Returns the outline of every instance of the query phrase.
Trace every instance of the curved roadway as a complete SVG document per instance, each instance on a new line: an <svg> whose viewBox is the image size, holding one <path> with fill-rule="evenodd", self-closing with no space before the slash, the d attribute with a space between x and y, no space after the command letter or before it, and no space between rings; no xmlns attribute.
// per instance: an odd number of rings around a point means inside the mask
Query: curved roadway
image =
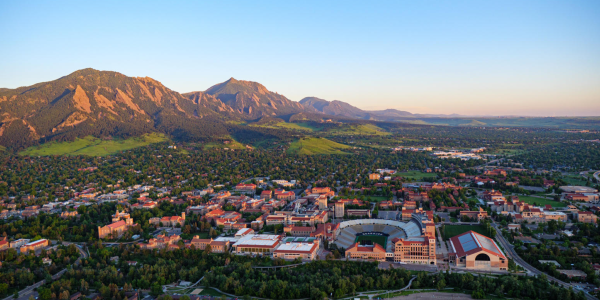
<svg viewBox="0 0 600 300"><path fill-rule="evenodd" d="M494 221L493 226L496 231L496 238L500 243L504 249L508 257L512 259L517 263L522 266L528 271L536 275L545 274L549 281L557 283L563 287L568 288L576 288L572 284L564 282L537 269L526 262L518 255L511 244L506 241L498 227ZM584 291L586 299L593 300L597 300L597 298Z"/></svg>

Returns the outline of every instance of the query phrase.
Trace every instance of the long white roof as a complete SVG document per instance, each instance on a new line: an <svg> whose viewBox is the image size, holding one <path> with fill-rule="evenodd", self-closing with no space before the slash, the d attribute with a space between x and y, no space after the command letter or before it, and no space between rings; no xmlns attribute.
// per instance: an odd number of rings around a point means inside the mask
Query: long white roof
<svg viewBox="0 0 600 300"><path fill-rule="evenodd" d="M235 247L242 246L265 246L272 247L278 244L280 240L280 235L276 235L254 234L248 234L239 239L233 246Z"/></svg>

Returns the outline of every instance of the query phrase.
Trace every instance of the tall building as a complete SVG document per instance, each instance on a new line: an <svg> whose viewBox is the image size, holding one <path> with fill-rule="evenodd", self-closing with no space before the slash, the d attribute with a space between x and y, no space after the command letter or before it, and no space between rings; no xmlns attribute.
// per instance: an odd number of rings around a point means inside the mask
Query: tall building
<svg viewBox="0 0 600 300"><path fill-rule="evenodd" d="M326 210L327 208L327 197L319 197L318 200L319 210Z"/></svg>
<svg viewBox="0 0 600 300"><path fill-rule="evenodd" d="M436 265L436 250L435 235L427 234L422 236L408 237L403 239L397 238L391 241L394 245L394 262L404 262L414 264L421 264Z"/></svg>
<svg viewBox="0 0 600 300"><path fill-rule="evenodd" d="M338 218L343 218L345 214L345 206L344 202L336 202L335 205L335 217Z"/></svg>

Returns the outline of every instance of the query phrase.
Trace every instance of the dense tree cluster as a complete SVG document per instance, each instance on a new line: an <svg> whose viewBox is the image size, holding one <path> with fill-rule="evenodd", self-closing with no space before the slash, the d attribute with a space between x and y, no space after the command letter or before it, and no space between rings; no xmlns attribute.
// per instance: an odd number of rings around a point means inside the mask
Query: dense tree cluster
<svg viewBox="0 0 600 300"><path fill-rule="evenodd" d="M0 252L0 259L2 262L2 272L0 272L0 296L4 297L43 279L47 279L72 264L78 259L80 255L74 244L69 246L58 246L52 250L45 250L38 256L32 253L21 254L17 254L16 250L11 248L5 251ZM43 263L43 258L52 259L48 265Z"/></svg>
<svg viewBox="0 0 600 300"><path fill-rule="evenodd" d="M106 248L96 242L91 257L83 262L82 266L69 270L60 281L52 285L54 294L60 293L60 287L69 287L70 294L92 288L97 289L104 294L111 295L111 289L115 291L111 297L117 298L118 288L122 287L126 290L133 288L149 289L157 295L162 293L161 286L178 280L195 281L204 276L203 285L217 288L223 291L241 296L253 296L276 299L296 299L300 298L323 299L330 296L336 298L351 296L357 292L373 290L390 290L404 288L415 274L402 268L379 269L377 263L336 260L318 261L292 268L258 269L252 266L277 265L271 258L253 258L228 254L211 254L206 251L187 249L172 251L143 250L130 246ZM513 276L489 277L458 273L437 273L429 274L420 271L411 285L414 289L425 288L444 289L448 287L471 293L477 299L490 294L514 298L549 299L584 299L583 294L551 285L544 277L525 277ZM119 256L120 260L116 264L109 261L110 256ZM130 266L127 261L138 261L138 266ZM43 291L49 297L41 300L49 300L51 293Z"/></svg>
<svg viewBox="0 0 600 300"><path fill-rule="evenodd" d="M322 155L304 156L288 155L283 149L227 151L218 149L210 150L201 150L192 145L183 145L188 149L186 153L170 151L163 143L128 151L111 156L103 157L71 156L36 157L4 155L0 157L0 196L11 196L34 195L43 199L70 199L75 191L81 191L86 187L102 188L111 185L120 184L121 188L139 184L148 184L158 187L167 186L175 188L175 192L205 187L209 184L225 184L234 185L242 180L258 176L269 176L274 179L297 180L304 184L323 179L330 185L337 181L346 182L355 180L358 173L363 177L378 168L393 168L401 170L421 170L427 167L440 166L450 168L471 166L477 163L473 161L447 160L437 159L427 154L418 152L392 152L388 150L366 148L353 155ZM79 168L98 167L94 172L79 171ZM71 189L65 190L65 186Z"/></svg>
<svg viewBox="0 0 600 300"><path fill-rule="evenodd" d="M600 143L596 142L565 142L563 143L554 143L535 146L530 150L521 154L516 155L513 159L522 162L525 167L538 169L557 169L578 171L579 170L595 170L600 169Z"/></svg>

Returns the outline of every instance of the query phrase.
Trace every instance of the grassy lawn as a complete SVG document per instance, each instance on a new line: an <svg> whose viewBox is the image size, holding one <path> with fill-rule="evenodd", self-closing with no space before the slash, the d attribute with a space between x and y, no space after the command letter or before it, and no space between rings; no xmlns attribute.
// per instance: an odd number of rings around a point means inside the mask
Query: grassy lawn
<svg viewBox="0 0 600 300"><path fill-rule="evenodd" d="M455 236L466 232L471 230L486 236L491 237L482 225L444 225L444 229L443 233L444 237L444 240L448 240L450 238Z"/></svg>
<svg viewBox="0 0 600 300"><path fill-rule="evenodd" d="M362 235L364 236L357 236L355 242L367 241L371 241L372 243L376 243L380 245L385 249L387 244L387 237L383 236L373 236L375 235L368 236Z"/></svg>
<svg viewBox="0 0 600 300"><path fill-rule="evenodd" d="M366 201L375 202L387 201L388 199L388 197L380 196L365 196L365 199Z"/></svg>
<svg viewBox="0 0 600 300"><path fill-rule="evenodd" d="M433 177L437 177L437 174L435 173L427 173L420 171L407 171L409 172L404 172L396 173L392 176L398 176L403 177L409 179L414 179L418 180L424 178Z"/></svg>
<svg viewBox="0 0 600 300"><path fill-rule="evenodd" d="M585 181L583 177L577 174L578 175L572 175L564 176L562 179L570 185L585 186L587 182Z"/></svg>
<svg viewBox="0 0 600 300"><path fill-rule="evenodd" d="M310 155L319 154L349 154L346 152L342 151L342 149L348 149L352 147L334 142L324 138L317 138L309 137L311 138L306 138L295 141L291 144L287 151L288 154Z"/></svg>
<svg viewBox="0 0 600 300"><path fill-rule="evenodd" d="M165 135L158 133L153 133L126 139L120 139L104 140L89 136L82 139L78 138L74 141L70 142L52 142L43 144L39 146L30 147L18 154L24 155L37 156L62 155L77 155L100 156L108 155L122 151L161 142L168 141L168 139Z"/></svg>
<svg viewBox="0 0 600 300"><path fill-rule="evenodd" d="M555 207L566 207L568 204L565 202L556 201L549 199L544 199L535 197L527 196L518 196L520 201L530 204L536 203L539 206L546 206L544 205L549 204Z"/></svg>

